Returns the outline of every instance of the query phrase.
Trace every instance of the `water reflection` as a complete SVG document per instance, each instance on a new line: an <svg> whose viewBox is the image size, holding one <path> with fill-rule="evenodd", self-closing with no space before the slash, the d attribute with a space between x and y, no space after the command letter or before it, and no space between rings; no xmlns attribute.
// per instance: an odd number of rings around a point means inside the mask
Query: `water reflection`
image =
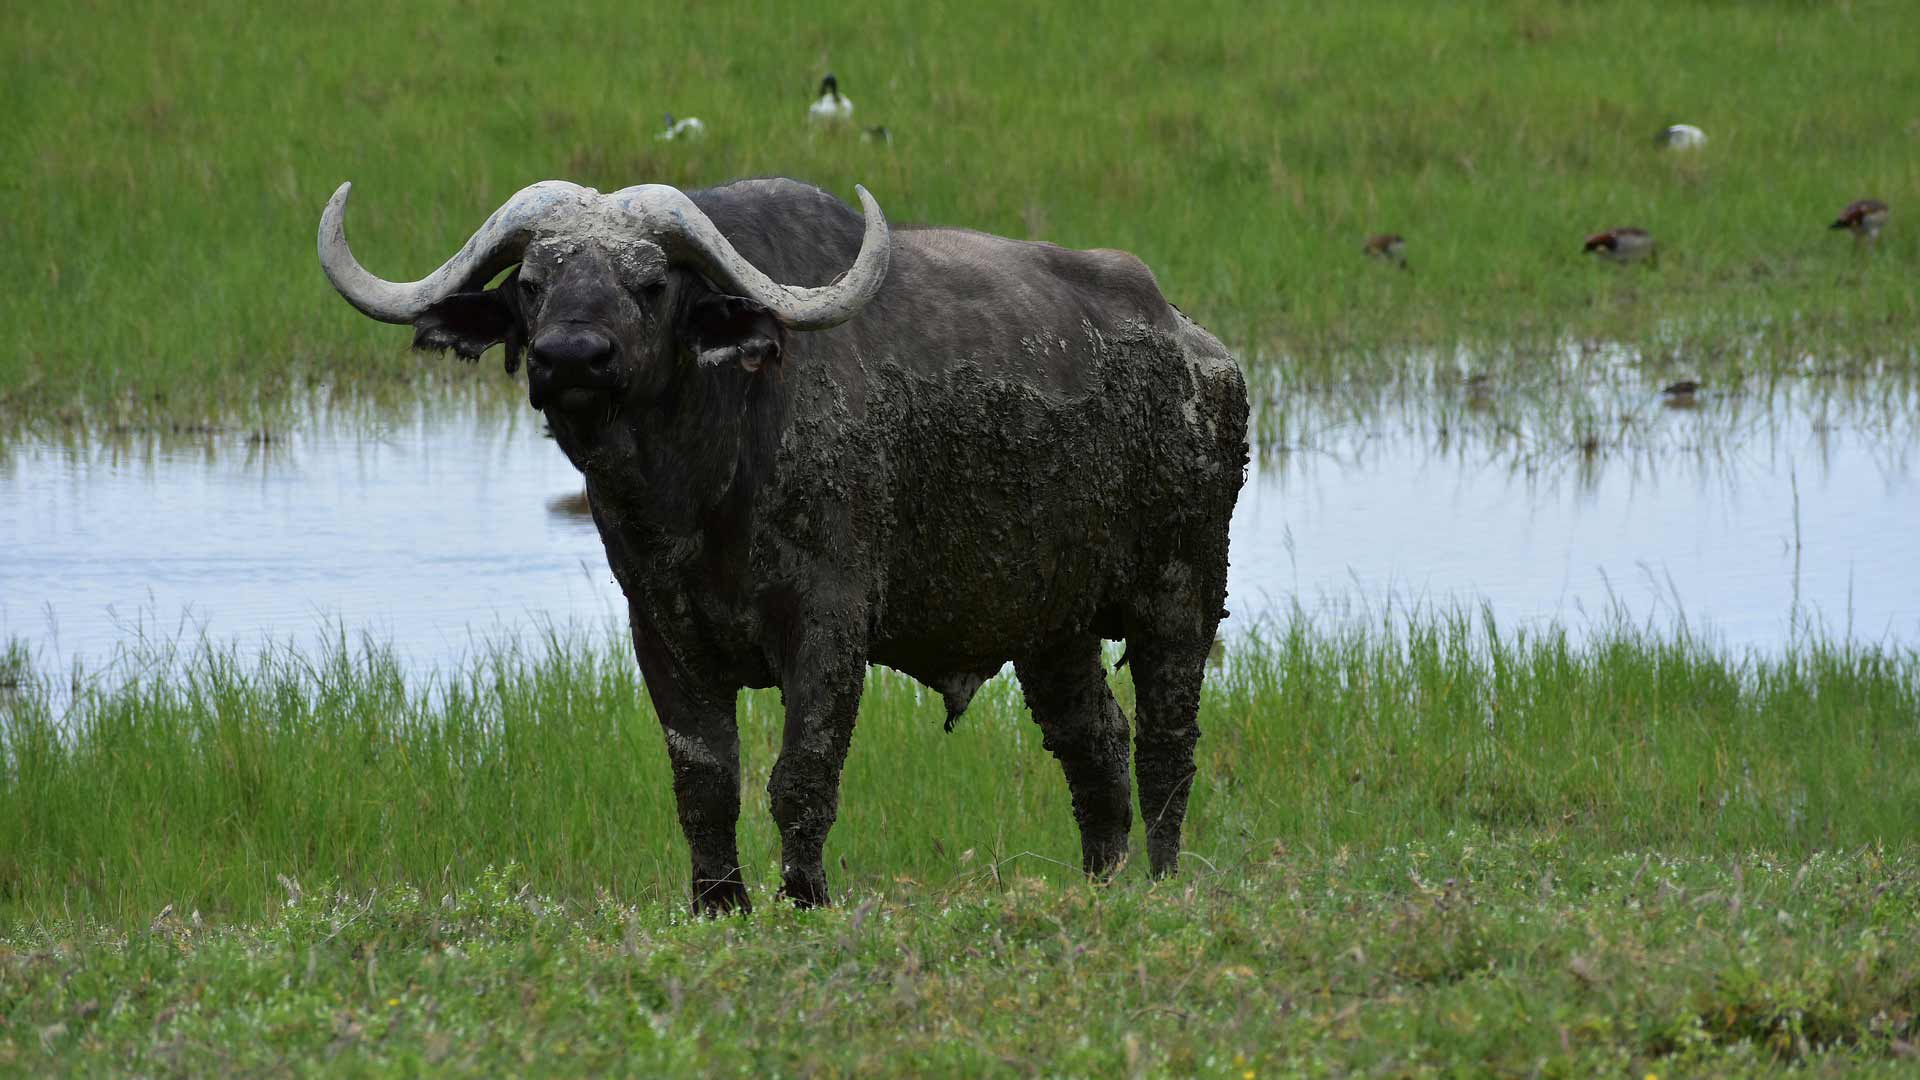
<svg viewBox="0 0 1920 1080"><path fill-rule="evenodd" d="M1774 646L1787 639L1796 620L1864 640L1920 641L1920 487L1911 476L1912 443L1816 409L1757 408L1752 401L1713 403L1702 389L1696 407L1665 419L1676 427L1658 444L1543 446L1538 441L1465 439L1435 423L1321 429L1307 448L1265 456L1248 485L1235 526L1232 586L1239 610L1270 611L1278 601L1350 612L1356 604L1487 604L1504 622L1559 620L1575 628L1620 614L1642 622L1686 622L1736 645ZM1738 424L1742 438L1719 437Z"/></svg>
<svg viewBox="0 0 1920 1080"><path fill-rule="evenodd" d="M47 662L80 656L98 663L129 637L310 640L329 624L391 640L411 662L429 667L471 652L477 636L516 630L541 619L612 618L624 612L590 520L544 513L545 499L579 492L579 478L529 413L487 411L429 415L375 429L300 431L263 445L224 435L193 443L97 440L85 445L18 445L0 466L0 634L29 638Z"/></svg>
<svg viewBox="0 0 1920 1080"><path fill-rule="evenodd" d="M1433 355L1349 379L1296 369L1281 360L1249 368L1257 446L1275 452L1334 447L1356 436L1449 440L1519 457L1548 457L1574 452L1729 450L1754 441L1774 441L1813 429L1846 430L1893 445L1912 444L1920 430L1920 383L1911 364L1886 370L1886 365L1823 366L1811 361L1798 373L1732 371L1711 377L1694 374L1675 379L1670 365L1655 365L1643 354L1615 347L1570 347L1539 357L1480 352Z"/></svg>
<svg viewBox="0 0 1920 1080"><path fill-rule="evenodd" d="M547 512L560 517L571 518L591 522L591 507L586 491L582 490L551 497L546 503Z"/></svg>
<svg viewBox="0 0 1920 1080"><path fill-rule="evenodd" d="M1798 617L1859 638L1920 643L1920 492L1909 469L1913 442L1882 426L1915 409L1910 390L1834 403L1803 383L1734 392L1698 387L1693 409L1666 409L1658 389L1642 396L1633 422L1663 425L1659 439L1551 436L1577 430L1549 417L1512 421L1507 399L1464 378L1447 408L1397 399L1391 387L1325 410L1296 407L1291 438L1256 459L1234 525L1230 628L1242 630L1296 604L1331 617L1358 617L1385 604L1487 604L1503 622L1557 619L1574 627L1618 610L1639 621L1685 620L1739 645L1778 646ZM430 669L473 652L477 635L520 632L543 621L617 622L624 613L573 471L526 410L434 408L401 420L271 435L215 434L184 440L19 441L0 459L0 636L25 638L45 671L82 657L96 667L132 636L310 641L331 626L390 640L411 664ZM1593 421L1574 404L1561 417Z"/></svg>

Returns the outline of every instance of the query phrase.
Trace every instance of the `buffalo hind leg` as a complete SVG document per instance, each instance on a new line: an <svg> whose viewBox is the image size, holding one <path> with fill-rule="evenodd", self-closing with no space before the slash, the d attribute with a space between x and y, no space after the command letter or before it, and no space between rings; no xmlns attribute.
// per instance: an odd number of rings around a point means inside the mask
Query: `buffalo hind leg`
<svg viewBox="0 0 1920 1080"><path fill-rule="evenodd" d="M1157 877L1177 873L1183 823L1194 775L1194 751L1199 733L1197 715L1207 656L1212 643L1211 634L1191 640L1151 639L1128 643L1136 690L1135 769L1142 817L1146 828L1151 873Z"/></svg>
<svg viewBox="0 0 1920 1080"><path fill-rule="evenodd" d="M673 787L678 817L691 852L691 903L696 915L718 915L751 910L737 852L736 831L740 807L739 743L733 696L695 690L637 620L634 630L635 648L647 689L663 729L673 776Z"/></svg>
<svg viewBox="0 0 1920 1080"><path fill-rule="evenodd" d="M1085 873L1105 878L1126 859L1131 818L1131 795L1128 774L1127 722L1107 684L1098 637L1074 639L1041 655L1016 661L1016 671L1028 705L1043 734L1043 745L1060 761L1071 795L1074 815L1080 829Z"/></svg>

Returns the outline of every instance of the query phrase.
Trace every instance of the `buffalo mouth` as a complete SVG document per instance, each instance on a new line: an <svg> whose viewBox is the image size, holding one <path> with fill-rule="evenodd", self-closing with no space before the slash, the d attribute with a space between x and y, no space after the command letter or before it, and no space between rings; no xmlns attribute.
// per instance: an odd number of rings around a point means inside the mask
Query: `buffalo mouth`
<svg viewBox="0 0 1920 1080"><path fill-rule="evenodd" d="M527 360L528 381L530 402L536 409L555 407L571 411L601 406L624 389L626 380L616 356L618 350L610 337L591 329L569 327L539 335Z"/></svg>
<svg viewBox="0 0 1920 1080"><path fill-rule="evenodd" d="M547 387L530 386L529 398L531 406L537 410L560 412L579 415L589 415L607 410L615 399L615 392L610 389L583 386Z"/></svg>
<svg viewBox="0 0 1920 1080"><path fill-rule="evenodd" d="M625 388L625 380L615 373L589 378L544 372L530 363L528 383L529 402L533 408L541 410L554 409L572 413L580 413L604 410L621 395Z"/></svg>

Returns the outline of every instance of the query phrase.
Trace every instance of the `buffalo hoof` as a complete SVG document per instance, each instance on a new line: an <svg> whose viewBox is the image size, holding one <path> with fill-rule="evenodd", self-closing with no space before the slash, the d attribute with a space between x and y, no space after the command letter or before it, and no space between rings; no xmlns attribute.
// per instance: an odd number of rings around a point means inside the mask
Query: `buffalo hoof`
<svg viewBox="0 0 1920 1080"><path fill-rule="evenodd" d="M780 895L798 908L803 909L822 907L830 903L830 899L823 870L788 873Z"/></svg>
<svg viewBox="0 0 1920 1080"><path fill-rule="evenodd" d="M697 917L717 917L751 912L751 904L744 882L737 877L726 879L708 879L695 881L692 892L692 908Z"/></svg>
<svg viewBox="0 0 1920 1080"><path fill-rule="evenodd" d="M1177 837L1169 841L1154 842L1154 838L1150 837L1149 842L1150 876L1156 879L1174 876L1179 872L1179 850Z"/></svg>
<svg viewBox="0 0 1920 1080"><path fill-rule="evenodd" d="M1111 878L1125 866L1129 855L1128 840L1124 833L1117 837L1102 839L1091 839L1083 837L1083 870L1091 878L1097 881L1105 881Z"/></svg>

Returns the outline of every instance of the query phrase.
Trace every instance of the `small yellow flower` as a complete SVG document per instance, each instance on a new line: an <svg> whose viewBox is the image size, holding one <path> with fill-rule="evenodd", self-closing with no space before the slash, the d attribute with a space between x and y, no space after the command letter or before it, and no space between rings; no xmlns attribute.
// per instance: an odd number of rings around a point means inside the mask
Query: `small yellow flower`
<svg viewBox="0 0 1920 1080"><path fill-rule="evenodd" d="M1247 1069L1242 1074L1243 1080L1254 1080L1255 1076L1255 1071L1252 1069Z"/></svg>
<svg viewBox="0 0 1920 1080"><path fill-rule="evenodd" d="M394 1007L400 1005L400 1000L396 997L387 999L387 1005L390 1007Z"/></svg>

